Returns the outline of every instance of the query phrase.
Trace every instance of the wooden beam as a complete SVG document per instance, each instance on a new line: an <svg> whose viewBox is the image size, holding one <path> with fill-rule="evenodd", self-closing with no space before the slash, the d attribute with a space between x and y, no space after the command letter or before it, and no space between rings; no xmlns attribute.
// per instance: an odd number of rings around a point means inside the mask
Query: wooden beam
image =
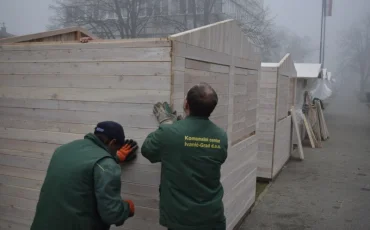
<svg viewBox="0 0 370 230"><path fill-rule="evenodd" d="M298 148L299 158L302 160L304 160L304 154L302 145L301 136L299 130L298 124L297 117L294 106L292 106L291 109L292 121L294 130L295 130L298 141Z"/></svg>

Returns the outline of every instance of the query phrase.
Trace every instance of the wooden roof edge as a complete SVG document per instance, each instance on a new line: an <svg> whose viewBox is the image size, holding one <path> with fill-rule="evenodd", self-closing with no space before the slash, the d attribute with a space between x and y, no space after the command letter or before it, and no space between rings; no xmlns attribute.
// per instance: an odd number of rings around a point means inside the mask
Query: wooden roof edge
<svg viewBox="0 0 370 230"><path fill-rule="evenodd" d="M66 28L62 29L54 30L43 32L25 35L0 39L0 43L17 43L31 40L49 37L58 35L63 34L79 31L94 39L97 39L97 37L88 31L88 30L81 27L69 27L71 28Z"/></svg>
<svg viewBox="0 0 370 230"><path fill-rule="evenodd" d="M232 21L236 21L233 19L226 19L228 20L221 21L214 23L199 27L189 30L175 34L169 36L168 39L171 40L176 40L177 38L190 33L202 30L206 28L212 27L217 25L227 23Z"/></svg>

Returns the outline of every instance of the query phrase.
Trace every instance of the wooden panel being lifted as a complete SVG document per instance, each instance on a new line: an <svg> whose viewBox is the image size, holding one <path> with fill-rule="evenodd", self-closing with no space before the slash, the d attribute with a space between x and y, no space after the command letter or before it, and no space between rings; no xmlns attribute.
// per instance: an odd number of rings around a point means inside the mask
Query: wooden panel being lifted
<svg viewBox="0 0 370 230"><path fill-rule="evenodd" d="M178 81L173 85L171 100L177 110L182 111L183 102L187 92L193 85L203 82L210 84L215 90L219 97L219 102L211 117L212 121L227 132L229 141L228 158L222 168L222 181L225 191L224 203L228 230L233 229L251 206L255 200L257 139L255 133L258 92L257 94L260 65L260 59L259 55L234 21L228 20L175 35L169 37L173 42L172 58L176 61L172 63L172 78L178 80L184 77L184 82Z"/></svg>

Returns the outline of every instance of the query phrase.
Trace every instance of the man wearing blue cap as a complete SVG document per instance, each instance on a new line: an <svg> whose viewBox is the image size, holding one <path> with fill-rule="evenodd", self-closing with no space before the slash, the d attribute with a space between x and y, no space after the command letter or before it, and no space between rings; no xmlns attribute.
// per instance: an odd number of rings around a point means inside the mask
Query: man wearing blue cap
<svg viewBox="0 0 370 230"><path fill-rule="evenodd" d="M118 163L131 160L136 156L136 151L138 147L136 142L132 140L125 140L124 130L120 124L110 121L98 123L93 134L88 134L81 140L77 140L57 148L53 155L48 168L46 177L41 190L36 212L31 228L31 230L64 230L68 229L79 230L108 230L111 225L121 226L130 217L134 216L134 205L132 201L128 200L123 201L120 196L121 190L121 169Z"/></svg>

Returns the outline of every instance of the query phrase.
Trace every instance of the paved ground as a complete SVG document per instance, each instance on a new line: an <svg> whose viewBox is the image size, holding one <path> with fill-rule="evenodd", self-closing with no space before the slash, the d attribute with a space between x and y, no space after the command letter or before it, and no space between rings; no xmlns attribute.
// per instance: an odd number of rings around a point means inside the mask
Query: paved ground
<svg viewBox="0 0 370 230"><path fill-rule="evenodd" d="M305 148L305 162L289 162L281 173L243 224L240 230L302 230L306 229L331 230L370 230L370 111L365 104L359 104L354 96L353 89L344 89L337 93L337 97L329 106L326 112L326 119L328 123L331 139L324 143L324 147L320 149Z"/></svg>

